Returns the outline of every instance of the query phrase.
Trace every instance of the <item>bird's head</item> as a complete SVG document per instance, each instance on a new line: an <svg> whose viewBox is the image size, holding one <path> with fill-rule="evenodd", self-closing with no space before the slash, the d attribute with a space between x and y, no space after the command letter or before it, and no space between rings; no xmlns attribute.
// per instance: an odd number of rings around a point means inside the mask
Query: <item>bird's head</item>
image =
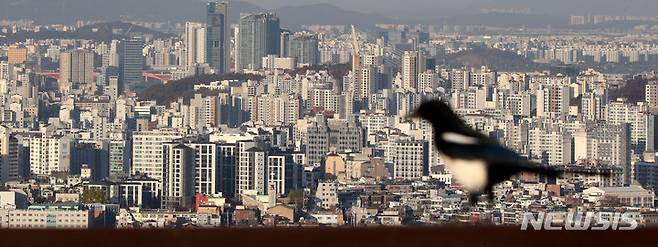
<svg viewBox="0 0 658 247"><path fill-rule="evenodd" d="M413 112L409 117L416 118L420 118L425 120L431 123L437 132L441 133L455 130L462 127L463 122L458 115L454 113L450 106L444 102L440 100L435 100L424 103Z"/></svg>

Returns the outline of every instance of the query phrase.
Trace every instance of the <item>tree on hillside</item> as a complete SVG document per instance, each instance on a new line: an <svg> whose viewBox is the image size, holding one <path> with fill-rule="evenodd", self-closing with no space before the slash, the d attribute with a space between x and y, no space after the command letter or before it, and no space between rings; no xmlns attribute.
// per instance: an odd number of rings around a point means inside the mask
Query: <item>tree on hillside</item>
<svg viewBox="0 0 658 247"><path fill-rule="evenodd" d="M80 202L85 204L94 203L101 203L105 204L110 202L109 197L105 191L101 189L95 188L84 188L83 193L80 198Z"/></svg>
<svg viewBox="0 0 658 247"><path fill-rule="evenodd" d="M166 84L152 86L138 93L138 97L143 100L155 100L160 105L165 105L175 101L179 98L189 99L194 96L194 86L196 85L209 84L210 82L226 80L237 80L241 81L254 80L261 80L264 78L260 75L228 73L220 75L215 74L209 75L200 75L184 78L179 80L171 81Z"/></svg>

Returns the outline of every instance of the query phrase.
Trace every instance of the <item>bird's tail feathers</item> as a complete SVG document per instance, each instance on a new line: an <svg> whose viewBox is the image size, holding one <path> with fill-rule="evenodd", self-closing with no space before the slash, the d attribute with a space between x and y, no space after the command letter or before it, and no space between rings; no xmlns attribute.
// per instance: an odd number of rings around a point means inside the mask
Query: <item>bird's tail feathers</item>
<svg viewBox="0 0 658 247"><path fill-rule="evenodd" d="M612 173L608 170L595 170L584 168L579 168L577 169L572 169L564 170L562 174L566 174L581 175L594 176L599 175L605 177L610 177Z"/></svg>
<svg viewBox="0 0 658 247"><path fill-rule="evenodd" d="M532 173L541 174L548 177L555 178L560 177L567 174L576 175L595 176L599 175L605 177L611 176L611 171L603 169L571 168L554 167L542 165L532 162L528 162L528 164L524 170Z"/></svg>
<svg viewBox="0 0 658 247"><path fill-rule="evenodd" d="M524 170L524 171L532 173L544 175L544 176L552 178L556 178L563 175L564 171L557 169L554 167L547 166L541 165L531 162L530 161Z"/></svg>

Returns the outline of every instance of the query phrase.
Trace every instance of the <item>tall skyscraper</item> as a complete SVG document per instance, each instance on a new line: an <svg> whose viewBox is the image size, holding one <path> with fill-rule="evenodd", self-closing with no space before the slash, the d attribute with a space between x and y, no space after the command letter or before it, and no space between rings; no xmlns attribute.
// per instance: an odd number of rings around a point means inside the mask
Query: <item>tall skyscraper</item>
<svg viewBox="0 0 658 247"><path fill-rule="evenodd" d="M209 2L207 6L206 39L206 57L205 62L213 69L216 74L226 73L229 69L228 65L229 63L229 27L229 6L228 2Z"/></svg>
<svg viewBox="0 0 658 247"><path fill-rule="evenodd" d="M95 89L94 72L94 56L93 52L80 49L62 53L60 56L60 76L59 83L60 91L65 92L74 89L79 89L85 92L94 93Z"/></svg>
<svg viewBox="0 0 658 247"><path fill-rule="evenodd" d="M376 76L377 72L374 66L368 65L370 66L361 66L359 70L354 72L354 95L355 99L359 99L359 100L367 102L374 91L376 93Z"/></svg>
<svg viewBox="0 0 658 247"><path fill-rule="evenodd" d="M124 39L121 43L121 58L120 64L121 70L120 81L121 83L119 91L121 95L122 90L128 86L134 86L143 82L143 72L145 61L143 54L144 40L142 37L132 37Z"/></svg>
<svg viewBox="0 0 658 247"><path fill-rule="evenodd" d="M239 51L240 61L237 69L257 69L262 67L262 58L270 54L279 55L281 47L281 34L279 18L270 13L262 13L248 15L241 18L239 28Z"/></svg>
<svg viewBox="0 0 658 247"><path fill-rule="evenodd" d="M419 73L426 71L426 62L424 54L418 51L412 51L410 52L405 52L403 56L402 67L402 83L401 88L405 89L417 88L418 77Z"/></svg>
<svg viewBox="0 0 658 247"><path fill-rule="evenodd" d="M184 37L186 58L185 64L189 67L197 64L201 64L206 63L206 30L203 24L200 23L186 22L185 39Z"/></svg>
<svg viewBox="0 0 658 247"><path fill-rule="evenodd" d="M173 208L190 207L192 202L192 198L194 194L194 149L178 143L167 143L162 145L163 152L163 185L162 208Z"/></svg>
<svg viewBox="0 0 658 247"><path fill-rule="evenodd" d="M281 30L280 39L280 57L289 57L290 55L290 46L291 32L288 30L283 29Z"/></svg>
<svg viewBox="0 0 658 247"><path fill-rule="evenodd" d="M120 46L121 44L119 40L112 40L110 45L110 49L107 55L108 57L108 66L115 67L119 68L120 64L120 56L119 52L121 48Z"/></svg>
<svg viewBox="0 0 658 247"><path fill-rule="evenodd" d="M320 57L319 50L319 43L318 38L314 35L299 35L291 39L290 44L290 56L295 58L298 64L311 65L315 65L319 64Z"/></svg>

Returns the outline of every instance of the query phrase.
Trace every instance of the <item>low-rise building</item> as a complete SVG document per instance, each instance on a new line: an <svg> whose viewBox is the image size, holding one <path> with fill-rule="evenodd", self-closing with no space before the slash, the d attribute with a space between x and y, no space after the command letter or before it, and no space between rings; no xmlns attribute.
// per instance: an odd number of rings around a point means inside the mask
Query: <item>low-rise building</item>
<svg viewBox="0 0 658 247"><path fill-rule="evenodd" d="M82 229L89 228L92 217L90 211L79 204L63 204L32 205L26 210L10 210L8 213L8 228L27 229Z"/></svg>
<svg viewBox="0 0 658 247"><path fill-rule="evenodd" d="M641 207L653 207L655 198L654 192L645 189L639 186L631 186L627 187L593 187L583 191L583 196L585 200L594 203L600 202L604 199L615 201L624 206Z"/></svg>

